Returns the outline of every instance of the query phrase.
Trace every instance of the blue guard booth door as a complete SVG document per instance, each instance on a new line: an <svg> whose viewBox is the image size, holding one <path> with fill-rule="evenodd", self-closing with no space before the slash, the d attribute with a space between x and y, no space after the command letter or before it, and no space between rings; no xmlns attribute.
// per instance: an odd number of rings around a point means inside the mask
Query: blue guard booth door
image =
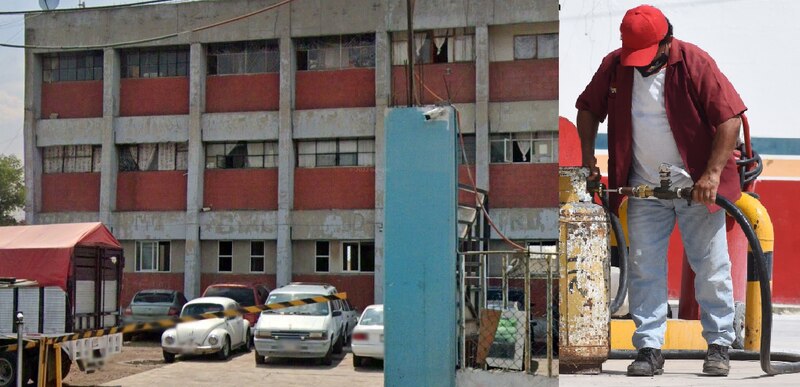
<svg viewBox="0 0 800 387"><path fill-rule="evenodd" d="M456 293L457 195L456 130L455 111L448 106L436 117L426 120L425 114L431 107L387 109L385 120L385 231L385 387L454 387L456 358Z"/></svg>

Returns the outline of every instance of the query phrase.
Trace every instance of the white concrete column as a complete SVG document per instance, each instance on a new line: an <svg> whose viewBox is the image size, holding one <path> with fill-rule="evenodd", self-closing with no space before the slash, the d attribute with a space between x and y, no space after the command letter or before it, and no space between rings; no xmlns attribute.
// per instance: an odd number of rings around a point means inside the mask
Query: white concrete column
<svg viewBox="0 0 800 387"><path fill-rule="evenodd" d="M200 228L199 213L202 206L205 162L202 134L201 120L205 107L206 61L206 54L205 47L199 43L192 43L190 49L189 127L187 191L186 228L184 274L184 294L190 299L200 295L201 263Z"/></svg>
<svg viewBox="0 0 800 387"><path fill-rule="evenodd" d="M42 160L41 153L36 143L36 126L40 115L42 80L41 58L26 49L25 54L25 74L24 97L24 121L23 125L24 137L24 179L26 190L25 209L25 220L27 224L37 224L39 213L41 209L41 188Z"/></svg>
<svg viewBox="0 0 800 387"><path fill-rule="evenodd" d="M115 142L115 119L119 114L120 68L120 53L112 48L108 48L104 50L103 75L103 120L101 168L99 215L100 221L113 231L115 225L113 216L116 206L116 194L118 170L118 154Z"/></svg>
<svg viewBox="0 0 800 387"><path fill-rule="evenodd" d="M375 207L374 216L375 220L374 231L374 243L375 247L374 258L374 303L383 303L384 287L384 235L383 231L384 217L385 163L385 149L384 116L386 110L389 105L391 96L391 41L390 34L385 30L376 32L375 47L376 52L375 75L376 92L375 123Z"/></svg>
<svg viewBox="0 0 800 387"><path fill-rule="evenodd" d="M489 45L488 28L486 24L476 26L475 34L476 66L476 90L475 113L476 157L476 184L479 188L488 189L489 185L489 163L490 159L489 136Z"/></svg>
<svg viewBox="0 0 800 387"><path fill-rule="evenodd" d="M295 67L294 48L288 27L280 40L280 82L279 127L279 151L277 233L276 282L278 287L291 283L292 275L292 242L291 229L294 189L295 149L292 136L292 114L294 106L294 81Z"/></svg>

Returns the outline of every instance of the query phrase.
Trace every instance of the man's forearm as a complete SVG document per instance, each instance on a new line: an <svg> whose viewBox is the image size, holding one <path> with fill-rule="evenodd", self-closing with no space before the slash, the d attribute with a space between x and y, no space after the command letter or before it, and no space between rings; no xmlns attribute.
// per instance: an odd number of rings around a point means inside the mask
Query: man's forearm
<svg viewBox="0 0 800 387"><path fill-rule="evenodd" d="M712 174L716 176L720 175L735 148L738 137L741 120L738 115L724 122L718 126L713 139L711 152L705 172L705 174Z"/></svg>
<svg viewBox="0 0 800 387"><path fill-rule="evenodd" d="M581 147L582 165L587 166L594 166L595 160L594 156L595 152L595 142L600 120L592 113L586 110L580 110L577 115L576 124L578 133L581 143Z"/></svg>

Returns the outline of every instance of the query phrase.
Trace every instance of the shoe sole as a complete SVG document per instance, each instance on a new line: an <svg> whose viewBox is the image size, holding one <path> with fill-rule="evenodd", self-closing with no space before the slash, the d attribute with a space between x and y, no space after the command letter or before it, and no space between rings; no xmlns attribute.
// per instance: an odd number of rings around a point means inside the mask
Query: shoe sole
<svg viewBox="0 0 800 387"><path fill-rule="evenodd" d="M703 373L709 376L728 376L729 372L729 369L722 368L716 367L704 367L703 369Z"/></svg>
<svg viewBox="0 0 800 387"><path fill-rule="evenodd" d="M663 369L657 369L653 373L641 372L643 373L632 372L629 370L626 374L627 376L642 377L650 377L663 374Z"/></svg>

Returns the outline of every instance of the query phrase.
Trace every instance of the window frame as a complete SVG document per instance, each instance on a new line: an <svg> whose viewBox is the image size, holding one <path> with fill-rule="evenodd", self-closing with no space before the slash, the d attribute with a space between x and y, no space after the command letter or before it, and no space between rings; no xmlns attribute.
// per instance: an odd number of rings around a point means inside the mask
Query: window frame
<svg viewBox="0 0 800 387"><path fill-rule="evenodd" d="M172 272L171 268L172 245L170 240L137 240L135 244L135 257L134 272L145 273L167 273ZM153 252L153 265L154 269L144 270L142 268L142 259L141 254L142 248L142 244L153 244L154 247ZM158 268L162 266L161 262L162 258L160 255L160 248L163 244L167 246L166 252L167 250L166 264L167 270L159 270Z"/></svg>
<svg viewBox="0 0 800 387"><path fill-rule="evenodd" d="M188 142L162 142L158 143L118 144L118 166L117 168L119 172L141 172L164 171L184 171L188 170ZM156 163L156 169L142 169L139 163L139 155L142 154L142 148L146 145L155 145L156 147L152 162ZM171 169L161 168L159 161L161 159L160 155L162 151L167 151L166 146L174 146L174 153L172 163L173 167ZM136 156L134 157L129 150L134 147L136 148ZM187 168L180 168L182 166Z"/></svg>
<svg viewBox="0 0 800 387"><path fill-rule="evenodd" d="M422 65L431 64L464 63L475 63L476 60L475 27L460 27L458 28L433 29L416 31L414 33L415 44L414 63ZM407 55L408 49L407 33L394 32L392 35L391 65L398 66L406 65L408 61ZM457 58L456 52L459 42L459 40L468 39L470 44L469 55L469 59L463 59ZM422 48L417 47L416 39L425 34ZM438 38L445 38L440 50L436 45L434 40Z"/></svg>
<svg viewBox="0 0 800 387"><path fill-rule="evenodd" d="M222 76L235 75L258 74L279 73L280 69L280 54L278 41L274 40L256 40L252 41L245 41L218 43L209 44L206 56L207 60L206 73L209 76ZM226 72L220 73L220 56L230 56L235 58L237 55L243 58L244 63L237 65L242 71ZM251 69L251 58L263 55L263 71L255 71ZM230 52L221 52L224 50L230 50Z"/></svg>
<svg viewBox="0 0 800 387"><path fill-rule="evenodd" d="M82 144L78 145L61 145L41 147L42 167L42 174L75 173L100 173L102 169L101 159L102 155L102 145L90 144ZM90 170L86 171L73 171L65 172L65 168L68 160L79 160L82 159L90 159ZM48 160L57 160L59 165L57 172L47 168L49 165ZM90 155L78 155L79 151L79 147L91 147ZM49 151L55 150L59 149L57 156L48 156Z"/></svg>
<svg viewBox="0 0 800 387"><path fill-rule="evenodd" d="M559 35L558 31L553 33L534 33L518 34L513 36L512 43L513 59L516 60L550 59L555 59L559 58ZM517 44L518 38L532 38L533 42L532 57L522 57L518 56ZM555 56L541 54L541 48L544 39L552 39L555 43Z"/></svg>
<svg viewBox="0 0 800 387"><path fill-rule="evenodd" d="M377 55L376 50L376 37L374 33L334 35L300 38L294 39L294 51L296 67L296 71L330 71L359 68L375 68ZM332 52L337 50L338 60L336 66L328 66L325 62L326 52ZM312 61L322 62L321 65L311 65ZM371 51L371 55L363 57L363 53ZM347 57L347 65L342 65ZM356 59L352 59L354 52Z"/></svg>
<svg viewBox="0 0 800 387"><path fill-rule="evenodd" d="M233 273L234 271L233 259L234 255L234 248L232 240L219 240L217 244L218 249L217 250L217 273ZM222 250L222 243L230 243L230 255L223 255L221 250ZM221 270L222 262L223 258L226 258L230 260L230 270Z"/></svg>
<svg viewBox="0 0 800 387"><path fill-rule="evenodd" d="M208 142L204 143L205 169L263 169L278 168L279 160L279 146L277 141L247 141L225 142ZM261 145L262 149L261 154L249 154L249 145ZM211 151L210 147L217 147L222 146L222 155L210 155ZM250 160L257 157L261 157L261 166L250 166ZM232 155L231 153L240 146L244 146L245 152L243 155ZM241 166L236 166L235 158L241 158ZM268 159L270 165L268 166Z"/></svg>
<svg viewBox="0 0 800 387"><path fill-rule="evenodd" d="M325 240L325 241L319 240L315 242L314 249L315 259L315 266L314 264L315 273L331 273L330 267L331 261L331 253L330 249L331 245L330 241ZM319 247L318 249L320 243L324 243L327 244L327 254L319 254ZM320 259L325 259L326 261L327 270L320 270Z"/></svg>
<svg viewBox="0 0 800 387"><path fill-rule="evenodd" d="M181 77L189 77L190 59L189 48L184 46L166 46L164 47L136 48L121 50L120 55L121 64L120 67L120 78L125 79L156 78Z"/></svg>
<svg viewBox="0 0 800 387"><path fill-rule="evenodd" d="M249 267L250 269L250 273L266 273L266 242L262 240L250 240L250 263ZM253 243L261 243L262 247L261 255L254 255L253 250ZM254 259L258 259L261 258L261 266L263 268L259 271L253 271L253 265Z"/></svg>
<svg viewBox="0 0 800 387"><path fill-rule="evenodd" d="M74 82L89 81L103 81L104 55L103 51L95 50L87 51L49 53L41 55L42 83L49 83ZM62 73L72 71L73 73L73 79L62 79ZM69 59L74 59L74 66L70 66ZM91 67L86 63L91 59Z"/></svg>
<svg viewBox="0 0 800 387"><path fill-rule="evenodd" d="M340 247L342 266L342 273L374 273L374 241L363 240L359 241L340 241ZM364 245L372 245L372 270L364 270L364 257L361 250L366 246ZM345 245L355 245L357 256L355 260L356 265L351 264L353 263L352 256L349 265L345 255L347 250Z"/></svg>
<svg viewBox="0 0 800 387"><path fill-rule="evenodd" d="M330 139L304 140L296 140L296 164L298 168L318 168L341 167L371 167L375 166L375 138L332 138ZM333 156L333 165L320 165L320 156ZM334 149L333 153L326 151L320 152L319 149L321 144L334 143ZM343 150L342 143L355 142L356 147L355 152ZM307 146L311 146L313 143L314 153L307 153L302 150ZM349 156L354 157L355 163L353 164L344 162L344 158ZM313 160L313 166L308 162L302 160Z"/></svg>
<svg viewBox="0 0 800 387"><path fill-rule="evenodd" d="M530 132L516 132L494 133L490 134L489 145L489 156L490 164L545 164L558 162L558 131L532 131ZM515 150L521 152L515 144L519 142L528 142L530 147L527 152L529 156L527 161L514 161L515 157ZM503 154L503 158L500 160L495 158L495 146L502 142ZM545 144L548 146L548 151L544 154L537 151L538 146ZM529 136L529 138L524 138L521 136Z"/></svg>

